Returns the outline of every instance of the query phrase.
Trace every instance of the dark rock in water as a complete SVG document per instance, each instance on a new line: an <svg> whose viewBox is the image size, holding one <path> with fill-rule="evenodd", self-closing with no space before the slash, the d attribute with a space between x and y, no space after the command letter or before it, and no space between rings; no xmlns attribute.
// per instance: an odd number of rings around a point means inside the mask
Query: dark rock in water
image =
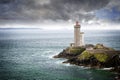
<svg viewBox="0 0 120 80"><path fill-rule="evenodd" d="M56 58L65 58L69 59L73 58L82 53L85 49L84 47L78 47L74 48L76 47L71 48L69 47L65 49L61 52L59 52L61 53L53 57Z"/></svg>
<svg viewBox="0 0 120 80"><path fill-rule="evenodd" d="M115 79L116 80L120 80L120 74L116 76Z"/></svg>
<svg viewBox="0 0 120 80"><path fill-rule="evenodd" d="M114 71L120 72L120 51L117 51L112 48L107 47L102 44L93 45L91 44L87 44L87 45L80 47L69 47L65 49L59 54L53 57L56 58L67 58L68 60L62 63L68 63L77 65L82 66L88 66L92 68L107 68L112 67Z"/></svg>
<svg viewBox="0 0 120 80"><path fill-rule="evenodd" d="M107 61L105 65L107 66L105 67L116 67L116 68L120 66L120 56L119 58L120 55L118 54L113 55L108 61Z"/></svg>

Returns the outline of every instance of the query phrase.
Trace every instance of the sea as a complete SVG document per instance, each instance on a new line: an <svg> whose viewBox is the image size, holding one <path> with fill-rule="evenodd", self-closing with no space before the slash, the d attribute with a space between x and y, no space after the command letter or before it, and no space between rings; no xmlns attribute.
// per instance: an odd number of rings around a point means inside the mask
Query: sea
<svg viewBox="0 0 120 80"><path fill-rule="evenodd" d="M0 29L0 80L114 80L114 78L116 75L116 73L115 72L111 72L107 70L103 69L91 69L87 67L73 65L69 64L67 64L61 63L67 59L59 58L53 58L53 56L58 54L64 49L69 46L70 43L73 42L73 32L67 31L64 32L60 31L45 31L37 29ZM101 43L105 45L113 48L117 50L120 50L120 31L118 30L92 30L94 31L88 30L85 31L85 44L94 44Z"/></svg>

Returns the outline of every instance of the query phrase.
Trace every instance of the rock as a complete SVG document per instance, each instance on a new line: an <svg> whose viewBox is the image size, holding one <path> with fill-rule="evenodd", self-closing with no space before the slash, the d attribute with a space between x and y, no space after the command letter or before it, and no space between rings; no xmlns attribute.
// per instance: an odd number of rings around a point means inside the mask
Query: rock
<svg viewBox="0 0 120 80"><path fill-rule="evenodd" d="M91 44L86 44L85 46L86 50L93 50L95 46Z"/></svg>
<svg viewBox="0 0 120 80"><path fill-rule="evenodd" d="M116 76L115 79L116 80L120 80L120 74Z"/></svg>
<svg viewBox="0 0 120 80"><path fill-rule="evenodd" d="M67 58L68 60L62 63L68 63L77 65L82 66L88 66L92 68L106 68L113 67L113 71L120 72L120 51L117 51L111 48L107 47L102 44L93 45L91 44L87 44L87 45L80 47L69 47L65 49L59 54L53 57L56 58Z"/></svg>
<svg viewBox="0 0 120 80"><path fill-rule="evenodd" d="M56 58L65 58L69 59L73 58L82 53L85 49L86 48L80 47L71 47L73 48L69 47L67 48L61 52L59 52L61 53L53 57Z"/></svg>
<svg viewBox="0 0 120 80"><path fill-rule="evenodd" d="M96 44L94 48L94 49L98 49L109 50L115 50L112 48L107 47L102 44Z"/></svg>

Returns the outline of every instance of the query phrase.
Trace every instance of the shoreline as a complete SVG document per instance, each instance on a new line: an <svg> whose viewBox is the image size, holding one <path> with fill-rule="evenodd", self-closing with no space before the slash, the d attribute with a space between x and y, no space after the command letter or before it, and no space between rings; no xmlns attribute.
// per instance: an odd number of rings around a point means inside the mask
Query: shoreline
<svg viewBox="0 0 120 80"><path fill-rule="evenodd" d="M57 55L53 56L55 58L61 58L68 59L62 63L65 63L63 64L68 63L72 65L81 66L88 68L87 67L91 69L98 69L105 70L109 71L114 72L118 75L115 77L119 78L115 80L119 80L120 78L119 74L120 76L120 51L114 49L109 47L104 46L103 44L99 44L93 45L91 44L87 44L87 45L80 47L72 47L74 48L69 47L65 49Z"/></svg>

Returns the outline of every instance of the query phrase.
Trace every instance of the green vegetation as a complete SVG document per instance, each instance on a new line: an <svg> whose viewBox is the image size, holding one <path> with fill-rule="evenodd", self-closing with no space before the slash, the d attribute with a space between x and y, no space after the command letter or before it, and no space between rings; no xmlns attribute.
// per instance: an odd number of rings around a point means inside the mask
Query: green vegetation
<svg viewBox="0 0 120 80"><path fill-rule="evenodd" d="M108 59L108 55L104 53L96 53L98 54L94 54L94 56L98 61L102 62L106 62Z"/></svg>
<svg viewBox="0 0 120 80"><path fill-rule="evenodd" d="M85 51L77 58L81 60L88 59L92 56L94 55L88 52L89 51Z"/></svg>
<svg viewBox="0 0 120 80"><path fill-rule="evenodd" d="M82 47L78 48L71 48L70 50L70 54L76 54L77 55L82 53L85 49L86 48L80 48Z"/></svg>
<svg viewBox="0 0 120 80"><path fill-rule="evenodd" d="M85 51L77 57L79 58L77 59L82 60L86 60L91 58L92 56L96 58L98 61L102 62L106 62L108 59L108 55L104 53L90 53L89 51Z"/></svg>
<svg viewBox="0 0 120 80"><path fill-rule="evenodd" d="M95 49L104 49L105 47L101 44L96 44Z"/></svg>
<svg viewBox="0 0 120 80"><path fill-rule="evenodd" d="M106 47L102 44L95 44L97 45L93 48L98 49L110 50L115 50L112 48Z"/></svg>

